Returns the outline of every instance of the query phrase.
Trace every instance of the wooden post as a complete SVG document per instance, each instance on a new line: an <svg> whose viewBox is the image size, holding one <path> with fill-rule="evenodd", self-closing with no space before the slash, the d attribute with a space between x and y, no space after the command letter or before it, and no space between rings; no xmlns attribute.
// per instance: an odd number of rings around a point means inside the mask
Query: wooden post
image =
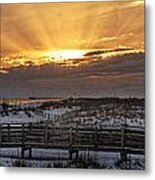
<svg viewBox="0 0 155 180"><path fill-rule="evenodd" d="M29 159L33 158L32 157L32 148L30 146L29 151Z"/></svg>
<svg viewBox="0 0 155 180"><path fill-rule="evenodd" d="M72 145L73 141L72 132L72 127L70 127L69 131L70 129L69 134L70 141L69 150L69 159L72 160Z"/></svg>
<svg viewBox="0 0 155 180"><path fill-rule="evenodd" d="M29 135L31 133L32 129L32 122L30 122L29 125Z"/></svg>
<svg viewBox="0 0 155 180"><path fill-rule="evenodd" d="M127 156L125 148L125 135L126 121L126 109L127 111L126 107L126 103L125 101L124 108L124 125L122 126L121 133L121 150L122 148L121 153L121 160L125 162L126 165Z"/></svg>
<svg viewBox="0 0 155 180"><path fill-rule="evenodd" d="M125 128L127 125L126 120L127 116L126 112L127 108L126 106L126 102L125 101L124 110L124 124Z"/></svg>
<svg viewBox="0 0 155 180"><path fill-rule="evenodd" d="M2 125L0 123L0 147L1 149L2 139Z"/></svg>
<svg viewBox="0 0 155 180"><path fill-rule="evenodd" d="M50 114L48 114L48 121L50 121Z"/></svg>
<svg viewBox="0 0 155 180"><path fill-rule="evenodd" d="M48 140L48 121L45 121L45 129L44 138L45 146L47 146Z"/></svg>
<svg viewBox="0 0 155 180"><path fill-rule="evenodd" d="M80 159L79 158L79 153L77 148L76 153L76 160Z"/></svg>
<svg viewBox="0 0 155 180"><path fill-rule="evenodd" d="M122 161L126 161L127 159L127 155L125 149L125 135L124 131L125 131L124 127L122 127L121 132L121 159Z"/></svg>
<svg viewBox="0 0 155 180"><path fill-rule="evenodd" d="M10 143L10 125L9 123L7 128L8 132L8 140Z"/></svg>
<svg viewBox="0 0 155 180"><path fill-rule="evenodd" d="M77 146L78 144L78 124L76 124L76 136L75 134L76 139L75 142ZM78 159L78 148L76 151L76 159Z"/></svg>
<svg viewBox="0 0 155 180"><path fill-rule="evenodd" d="M25 146L24 148L25 145L25 141L24 143L25 139L24 126L24 124L22 124L22 142L21 153L21 157L24 158L24 154Z"/></svg>
<svg viewBox="0 0 155 180"><path fill-rule="evenodd" d="M112 109L113 113L113 123L115 120L115 106L113 102L113 111Z"/></svg>
<svg viewBox="0 0 155 180"><path fill-rule="evenodd" d="M98 130L96 125L95 130L94 137L95 135L94 140L95 149L97 150L98 138Z"/></svg>
<svg viewBox="0 0 155 180"><path fill-rule="evenodd" d="M89 150L88 148L87 151L88 157L87 158L89 162L90 157Z"/></svg>

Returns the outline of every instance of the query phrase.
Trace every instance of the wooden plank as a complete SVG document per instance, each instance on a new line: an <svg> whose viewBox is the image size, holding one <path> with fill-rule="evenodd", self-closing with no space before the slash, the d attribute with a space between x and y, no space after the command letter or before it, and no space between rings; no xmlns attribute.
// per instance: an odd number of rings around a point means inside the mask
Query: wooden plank
<svg viewBox="0 0 155 180"><path fill-rule="evenodd" d="M119 151L123 153L122 156L129 152L136 153L140 151L144 153L145 142L144 138L145 133L143 130L127 129L126 128L122 130L120 128L116 129L111 129L107 128L105 129L101 128L97 129L96 127L91 128L83 127L83 128L75 126L76 127L54 127L49 124L45 123L43 125L37 124L17 124L19 125L9 124L1 125L2 130L0 134L1 142L1 147L22 147L23 151L22 157L24 154L24 148L28 147L35 148L50 148L69 149L70 153L70 156L72 156L73 149L78 149L78 150L82 149L86 150L88 149L92 150L113 151Z"/></svg>
<svg viewBox="0 0 155 180"><path fill-rule="evenodd" d="M24 147L25 141L25 135L24 128L24 124L22 124L22 141L21 145L22 143L21 152L21 157L24 158L24 151L25 145Z"/></svg>
<svg viewBox="0 0 155 180"><path fill-rule="evenodd" d="M0 123L0 148L1 148L2 136L2 125Z"/></svg>

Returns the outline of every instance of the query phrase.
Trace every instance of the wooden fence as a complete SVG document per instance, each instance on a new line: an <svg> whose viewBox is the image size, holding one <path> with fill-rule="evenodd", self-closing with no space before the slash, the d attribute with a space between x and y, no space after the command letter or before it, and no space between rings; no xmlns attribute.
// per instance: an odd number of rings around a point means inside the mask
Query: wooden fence
<svg viewBox="0 0 155 180"><path fill-rule="evenodd" d="M32 148L66 149L69 153L69 158L72 159L73 153L76 153L78 158L78 152L81 150L99 151L112 152L119 152L122 159L126 159L128 153L137 154L144 154L145 146L145 133L144 129L128 128L123 127L121 128L109 128L87 127L82 127L78 126L70 127L66 126L62 127L53 126L47 121L44 123L40 123L18 124L0 124L0 148L16 148L21 147L21 157L24 158L25 151L29 150L29 158L33 157L32 156Z"/></svg>

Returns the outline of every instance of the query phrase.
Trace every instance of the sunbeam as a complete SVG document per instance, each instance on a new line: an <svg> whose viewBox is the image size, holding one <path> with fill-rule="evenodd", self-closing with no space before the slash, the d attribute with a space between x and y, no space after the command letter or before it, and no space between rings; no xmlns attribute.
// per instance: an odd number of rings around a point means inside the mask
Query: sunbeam
<svg viewBox="0 0 155 180"><path fill-rule="evenodd" d="M94 49L100 49L100 50L108 48L113 49L120 47L120 46L131 47L135 49L139 49L144 47L144 33L143 29L144 25L144 10L143 1L135 1L133 2L93 2L59 3L59 6L57 3L33 4L5 4L1 5L1 22L2 26L1 31L1 52L6 52L1 54L3 61L10 58L8 57L14 57L11 61L13 67L13 63L18 64L21 60L21 64L26 61L31 61L33 65L43 64L46 60L40 58L48 55L51 63L65 62L70 62L69 59L81 59L84 52ZM18 58L23 54L30 58L24 60L24 57ZM3 67L9 62L4 62ZM9 63L9 67L11 67L11 63Z"/></svg>

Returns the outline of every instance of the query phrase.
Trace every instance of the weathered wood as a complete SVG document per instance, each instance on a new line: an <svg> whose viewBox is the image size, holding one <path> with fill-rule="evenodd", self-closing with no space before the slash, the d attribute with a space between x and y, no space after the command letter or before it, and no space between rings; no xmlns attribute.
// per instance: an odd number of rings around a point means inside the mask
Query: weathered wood
<svg viewBox="0 0 155 180"><path fill-rule="evenodd" d="M32 157L32 148L30 146L29 151L29 159L33 158Z"/></svg>
<svg viewBox="0 0 155 180"><path fill-rule="evenodd" d="M0 123L0 148L1 148L2 136L2 125Z"/></svg>
<svg viewBox="0 0 155 180"><path fill-rule="evenodd" d="M8 141L10 141L10 125L9 123L7 127L8 135Z"/></svg>
<svg viewBox="0 0 155 180"><path fill-rule="evenodd" d="M70 138L69 145L69 159L73 160L72 159L72 155L73 151L72 153L73 149L73 146L72 148L73 142L73 134L72 127L70 127L69 138Z"/></svg>
<svg viewBox="0 0 155 180"><path fill-rule="evenodd" d="M125 147L125 131L124 126L121 131L121 159L122 161L126 161L127 159L127 155Z"/></svg>
<svg viewBox="0 0 155 180"><path fill-rule="evenodd" d="M24 147L25 141L25 137L24 128L24 124L22 124L22 140L21 153L21 157L24 158L24 154L25 150L24 151L25 145Z"/></svg>
<svg viewBox="0 0 155 180"><path fill-rule="evenodd" d="M77 145L78 141L78 124L76 124L75 139L75 142ZM76 159L78 159L79 155L78 148L75 153L76 153Z"/></svg>
<svg viewBox="0 0 155 180"><path fill-rule="evenodd" d="M145 140L145 131L141 129L131 129L124 127L122 129L118 128L118 129L114 128L108 129L110 128L85 127L81 127L77 126L73 127L58 127L52 126L46 122L41 124L36 123L26 124L13 124L9 125L5 124L0 125L0 130L1 128L0 135L0 144L2 148L5 147L11 148L16 147L21 147L21 155L24 159L24 153L29 147L29 156L32 157L32 148L48 148L67 149L71 160L73 153L76 153L78 159L78 151L82 150L89 151L89 150L96 151L117 152L121 152L121 158L125 160L127 156L127 153L140 154L144 154ZM89 159L89 154L88 157Z"/></svg>
<svg viewBox="0 0 155 180"><path fill-rule="evenodd" d="M94 136L94 142L95 148L97 151L98 141L98 129L99 128L95 127Z"/></svg>
<svg viewBox="0 0 155 180"><path fill-rule="evenodd" d="M45 131L44 138L45 145L47 145L48 137L48 121L46 121L45 124L45 129L44 133Z"/></svg>
<svg viewBox="0 0 155 180"><path fill-rule="evenodd" d="M32 123L30 121L29 125L29 129L28 127L29 131L28 133L30 134L32 130Z"/></svg>

